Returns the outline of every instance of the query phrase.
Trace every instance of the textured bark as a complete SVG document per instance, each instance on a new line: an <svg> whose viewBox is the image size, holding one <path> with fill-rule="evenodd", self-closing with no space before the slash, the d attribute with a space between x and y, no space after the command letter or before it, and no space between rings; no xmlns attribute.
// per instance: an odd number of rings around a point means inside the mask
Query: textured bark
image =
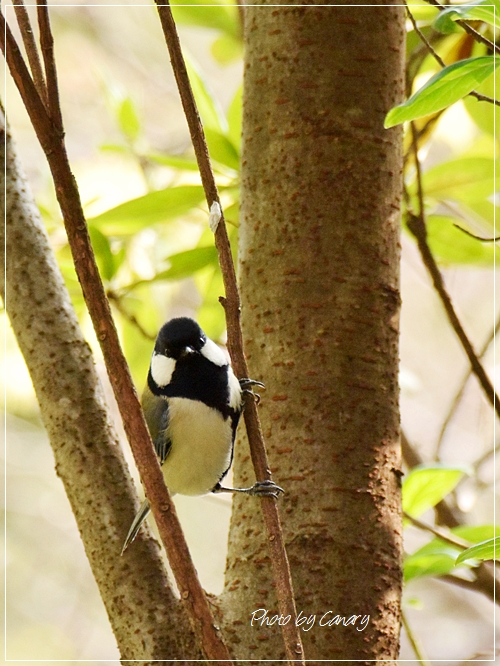
<svg viewBox="0 0 500 666"><path fill-rule="evenodd" d="M54 453L57 473L62 480L78 524L85 548L123 658L138 659L184 658L194 656L192 636L186 616L170 587L156 541L139 539L124 557L119 557L122 544L135 511L136 494L115 433L109 421L102 390L88 345L83 338L77 320L38 213L9 136L5 146L4 112L0 112L2 164L7 149L5 181L0 186L2 211L6 211L6 226L0 234L1 260L4 264L4 230L7 234L6 284L2 273L0 284L11 323L31 376Z"/></svg>
<svg viewBox="0 0 500 666"><path fill-rule="evenodd" d="M267 383L260 410L274 478L287 491L280 505L299 612L316 616L316 624L303 635L306 659L389 660L398 657L402 550L398 392L399 260L400 199L402 164L401 130L383 130L384 114L402 99L404 84L404 10L400 7L315 7L247 7L245 11L246 50L244 80L242 211L240 242L240 274L244 335L251 376ZM234 503L223 605L229 640L238 659L279 658L283 657L278 626L250 626L250 612L262 608L277 612L259 505L237 496ZM352 626L317 626L322 615L331 610L333 616L371 616L364 632ZM252 479L247 448L238 447L235 462L236 485Z"/></svg>

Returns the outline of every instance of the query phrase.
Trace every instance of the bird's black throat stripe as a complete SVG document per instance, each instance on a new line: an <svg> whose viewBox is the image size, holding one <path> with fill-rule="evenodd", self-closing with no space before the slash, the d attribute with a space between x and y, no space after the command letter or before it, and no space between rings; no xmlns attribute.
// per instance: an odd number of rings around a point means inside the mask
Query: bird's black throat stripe
<svg viewBox="0 0 500 666"><path fill-rule="evenodd" d="M165 387L159 387L154 380L150 369L148 376L148 385L152 393L157 396L183 398L200 401L210 407L217 409L226 418L230 416L233 420L237 412L229 406L228 365L218 366L207 359L201 354L195 353L181 358L176 361L176 366L169 382Z"/></svg>

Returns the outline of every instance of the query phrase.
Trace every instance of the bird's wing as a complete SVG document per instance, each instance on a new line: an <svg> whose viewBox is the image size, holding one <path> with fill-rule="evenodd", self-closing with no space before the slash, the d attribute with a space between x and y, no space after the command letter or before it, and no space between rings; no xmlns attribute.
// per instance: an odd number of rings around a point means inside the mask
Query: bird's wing
<svg viewBox="0 0 500 666"><path fill-rule="evenodd" d="M149 391L144 391L142 399L142 405L146 421L154 446L156 452L160 460L160 464L164 463L171 449L171 442L167 434L169 419L169 408L167 398L160 396L155 396Z"/></svg>

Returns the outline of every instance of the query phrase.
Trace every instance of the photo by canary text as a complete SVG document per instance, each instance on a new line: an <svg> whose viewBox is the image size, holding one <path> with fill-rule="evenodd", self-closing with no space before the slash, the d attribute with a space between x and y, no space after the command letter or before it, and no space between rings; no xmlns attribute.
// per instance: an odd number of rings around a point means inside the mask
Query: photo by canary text
<svg viewBox="0 0 500 666"><path fill-rule="evenodd" d="M344 615L338 614L331 610L321 613L308 615L300 611L297 616L295 624L304 631L308 631L315 627L332 628L337 626L352 627L361 632L365 630L370 620L370 615ZM286 615L270 614L268 610L264 608L259 608L250 613L250 625L259 627L270 626L283 626L287 624L291 621L291 615Z"/></svg>

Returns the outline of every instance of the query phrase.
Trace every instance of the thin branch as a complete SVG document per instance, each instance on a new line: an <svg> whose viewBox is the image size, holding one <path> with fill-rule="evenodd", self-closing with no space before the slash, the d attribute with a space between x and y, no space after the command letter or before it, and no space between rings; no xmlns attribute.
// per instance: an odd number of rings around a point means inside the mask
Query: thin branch
<svg viewBox="0 0 500 666"><path fill-rule="evenodd" d="M432 45L420 29L405 0L407 14L412 24L415 31L428 50L443 69L447 66L441 57L435 50ZM474 97L480 101L485 101L500 106L500 101L472 90L469 95Z"/></svg>
<svg viewBox="0 0 500 666"><path fill-rule="evenodd" d="M429 532L443 541L461 549L464 550L471 546L470 543L453 535L451 535L441 530L419 520L404 512L404 517L417 527L422 530Z"/></svg>
<svg viewBox="0 0 500 666"><path fill-rule="evenodd" d="M35 40L33 31L28 13L24 5L23 0L18 0L18 4L14 4L14 9L26 52L36 90L46 106L48 107L47 91L44 76L38 51Z"/></svg>
<svg viewBox="0 0 500 666"><path fill-rule="evenodd" d="M455 23L459 25L478 42L485 44L489 49L497 53L500 53L500 47L495 44L482 35L469 25L466 21L462 20L456 20ZM442 5L436 0L424 0L432 5L436 7L441 11L447 8Z"/></svg>
<svg viewBox="0 0 500 666"><path fill-rule="evenodd" d="M12 34L0 10L0 45L48 161L54 180L57 198L62 212L76 270L96 333L102 349L108 373L120 411L127 436L143 483L182 598L191 617L194 630L207 658L219 661L230 661L230 657L213 617L205 594L198 580L171 498L165 485L159 464L118 338L93 253L77 185L70 168L62 134L49 119ZM49 22L42 22L39 30L50 32ZM48 33L42 38L45 44L51 44L51 37Z"/></svg>
<svg viewBox="0 0 500 666"><path fill-rule="evenodd" d="M450 297L447 292L444 283L443 278L428 244L425 220L424 199L420 164L414 124L411 122L411 128L413 140L413 147L417 178L419 209L418 216L408 211L407 216L407 227L415 237L424 263L432 279L435 288L442 302L450 322L462 345L471 365L472 371L476 376L487 398L496 412L500 417L500 403L492 384L485 371L464 330L462 325L453 307Z"/></svg>
<svg viewBox="0 0 500 666"><path fill-rule="evenodd" d="M149 340L154 341L156 336L151 334L146 331L142 325L134 315L127 311L127 310L123 304L121 297L117 293L112 290L107 290L106 294L107 298L111 301L122 316L134 326L135 326L142 336Z"/></svg>
<svg viewBox="0 0 500 666"><path fill-rule="evenodd" d="M409 626L406 615L403 610L401 614L402 623L408 638L416 657L418 662L423 666L431 666L431 661L430 663L424 655L422 646L420 642Z"/></svg>
<svg viewBox="0 0 500 666"><path fill-rule="evenodd" d="M469 367L467 372L463 378L459 388L454 397L447 415L442 425L436 446L436 452L434 457L437 461L439 458L439 452L445 433L462 397L468 381L472 373L471 367ZM482 359L500 329L500 313L495 325L488 338L479 352L479 358ZM490 451L483 457L486 458L494 451ZM482 458L474 465L480 465Z"/></svg>
<svg viewBox="0 0 500 666"><path fill-rule="evenodd" d="M40 36L40 44L44 63L49 116L57 129L62 135L63 132L63 125L58 88L57 75L54 53L54 43L49 20L48 9L46 0L37 0L37 12Z"/></svg>
<svg viewBox="0 0 500 666"><path fill-rule="evenodd" d="M203 128L197 110L170 6L166 0L155 0L159 14L180 95L190 132L209 209L214 201L220 203L217 188L211 166ZM304 659L300 633L295 621L296 611L290 569L285 547L276 501L272 498L261 498L261 504L268 537L268 545L274 573L279 610L282 615L291 617L291 621L282 626L283 638L288 659L299 661ZM222 216L215 234L215 241L225 289L225 297L222 301L226 315L228 342L228 348L234 369L238 377L248 377L248 369L243 349L243 342L240 321L240 301L235 272L225 221ZM258 480L266 480L271 478L263 436L255 401L250 401L245 408L244 415L253 465Z"/></svg>
<svg viewBox="0 0 500 666"><path fill-rule="evenodd" d="M473 234L467 230L458 225L459 224L454 223L453 226L454 226L463 233L467 235L472 238L481 242L496 242L500 241L500 236L496 237L488 238L481 237L474 234Z"/></svg>

